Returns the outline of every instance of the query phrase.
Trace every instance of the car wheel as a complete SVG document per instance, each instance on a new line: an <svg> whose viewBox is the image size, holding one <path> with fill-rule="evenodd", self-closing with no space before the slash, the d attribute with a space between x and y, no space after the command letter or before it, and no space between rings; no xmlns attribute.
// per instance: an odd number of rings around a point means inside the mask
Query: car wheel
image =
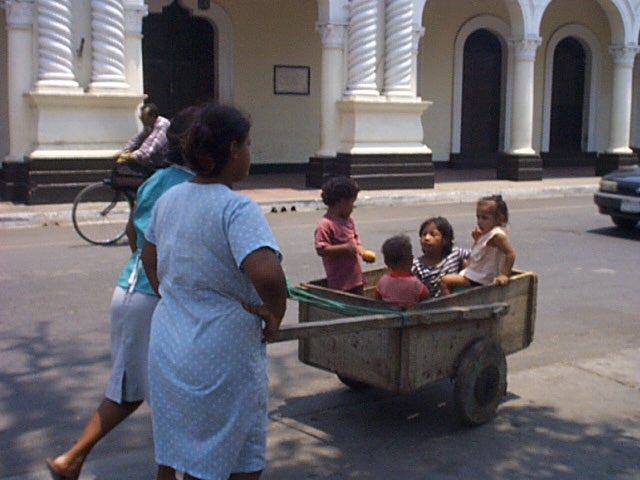
<svg viewBox="0 0 640 480"><path fill-rule="evenodd" d="M613 222L616 226L620 228L629 230L635 228L636 223L637 225L637 220L624 217L621 217L612 215L611 218Z"/></svg>

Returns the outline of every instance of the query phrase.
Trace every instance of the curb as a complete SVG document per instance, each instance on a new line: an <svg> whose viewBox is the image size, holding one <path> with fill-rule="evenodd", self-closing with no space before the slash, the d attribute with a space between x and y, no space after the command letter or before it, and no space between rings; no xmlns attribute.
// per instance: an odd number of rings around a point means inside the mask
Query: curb
<svg viewBox="0 0 640 480"><path fill-rule="evenodd" d="M548 198L592 194L598 190L597 185L590 184L582 185L536 187L528 188L490 188L439 192L435 191L412 193L405 191L386 191L386 193L362 191L359 193L356 205L361 206L382 206L405 205L429 203L455 203L474 202L480 197L493 194L498 191L507 198L517 199L530 198ZM322 210L326 208L321 200L287 200L269 201L257 201L265 214L270 213Z"/></svg>
<svg viewBox="0 0 640 480"><path fill-rule="evenodd" d="M361 191L358 197L357 205L385 206L430 203L455 203L472 202L483 196L499 192L507 198L540 198L563 197L584 194L594 194L598 187L593 183L574 185L555 185L528 187L522 186L498 188L494 185L478 185L474 187L462 189L449 189L445 191L432 190L428 191L404 190L372 191ZM71 225L71 204L29 206L8 204L0 209L0 228ZM250 190L244 193L255 200L261 207L264 214L323 210L325 206L319 198L301 199L297 198L273 200L265 199L263 194L253 194ZM273 197L280 196L276 193L269 195Z"/></svg>

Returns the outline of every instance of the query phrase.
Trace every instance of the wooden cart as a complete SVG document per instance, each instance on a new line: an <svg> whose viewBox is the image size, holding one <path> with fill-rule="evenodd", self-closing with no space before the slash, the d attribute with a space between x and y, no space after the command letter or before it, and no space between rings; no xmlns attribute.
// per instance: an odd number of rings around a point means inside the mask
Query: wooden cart
<svg viewBox="0 0 640 480"><path fill-rule="evenodd" d="M526 348L533 340L537 290L537 274L530 272L514 271L507 286L475 287L444 297L426 301L407 311L374 299L373 290L377 281L385 272L385 267L365 272L367 287L363 296L327 289L325 279L301 284L296 290L299 297L299 323L282 327L277 341L299 339L299 358L302 362L337 374L341 381L352 388L372 386L399 393L410 393L431 383L448 378L454 380L454 404L463 422L472 425L482 424L491 419L506 391L506 355Z"/></svg>

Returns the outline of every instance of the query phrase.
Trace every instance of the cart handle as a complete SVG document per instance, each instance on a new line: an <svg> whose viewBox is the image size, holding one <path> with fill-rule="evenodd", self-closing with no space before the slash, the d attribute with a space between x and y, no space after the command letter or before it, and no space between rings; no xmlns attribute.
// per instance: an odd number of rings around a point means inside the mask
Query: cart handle
<svg viewBox="0 0 640 480"><path fill-rule="evenodd" d="M276 338L273 342L279 342L307 338L354 333L371 330L401 328L460 320L471 320L490 319L494 321L499 319L509 312L509 303L493 303L492 304L424 310L417 310L385 314L367 315L306 322L288 325L282 325Z"/></svg>

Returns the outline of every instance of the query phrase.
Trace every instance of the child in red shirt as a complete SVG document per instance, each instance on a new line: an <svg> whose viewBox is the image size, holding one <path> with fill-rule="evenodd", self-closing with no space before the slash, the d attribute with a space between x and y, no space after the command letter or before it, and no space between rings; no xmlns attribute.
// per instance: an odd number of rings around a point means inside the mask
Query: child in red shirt
<svg viewBox="0 0 640 480"><path fill-rule="evenodd" d="M316 252L322 259L326 274L329 288L357 294L363 294L364 278L359 260L359 255L366 262L371 263L375 262L375 253L364 249L360 243L354 222L351 216L359 189L358 185L353 179L345 177L333 177L326 181L322 188L322 200L327 206L327 211L317 224L314 235Z"/></svg>
<svg viewBox="0 0 640 480"><path fill-rule="evenodd" d="M385 265L391 270L381 278L376 285L375 296L383 301L400 305L406 309L413 307L420 301L428 298L429 294L425 285L416 277L411 274L413 259L411 240L405 235L397 235L386 240L382 247Z"/></svg>

